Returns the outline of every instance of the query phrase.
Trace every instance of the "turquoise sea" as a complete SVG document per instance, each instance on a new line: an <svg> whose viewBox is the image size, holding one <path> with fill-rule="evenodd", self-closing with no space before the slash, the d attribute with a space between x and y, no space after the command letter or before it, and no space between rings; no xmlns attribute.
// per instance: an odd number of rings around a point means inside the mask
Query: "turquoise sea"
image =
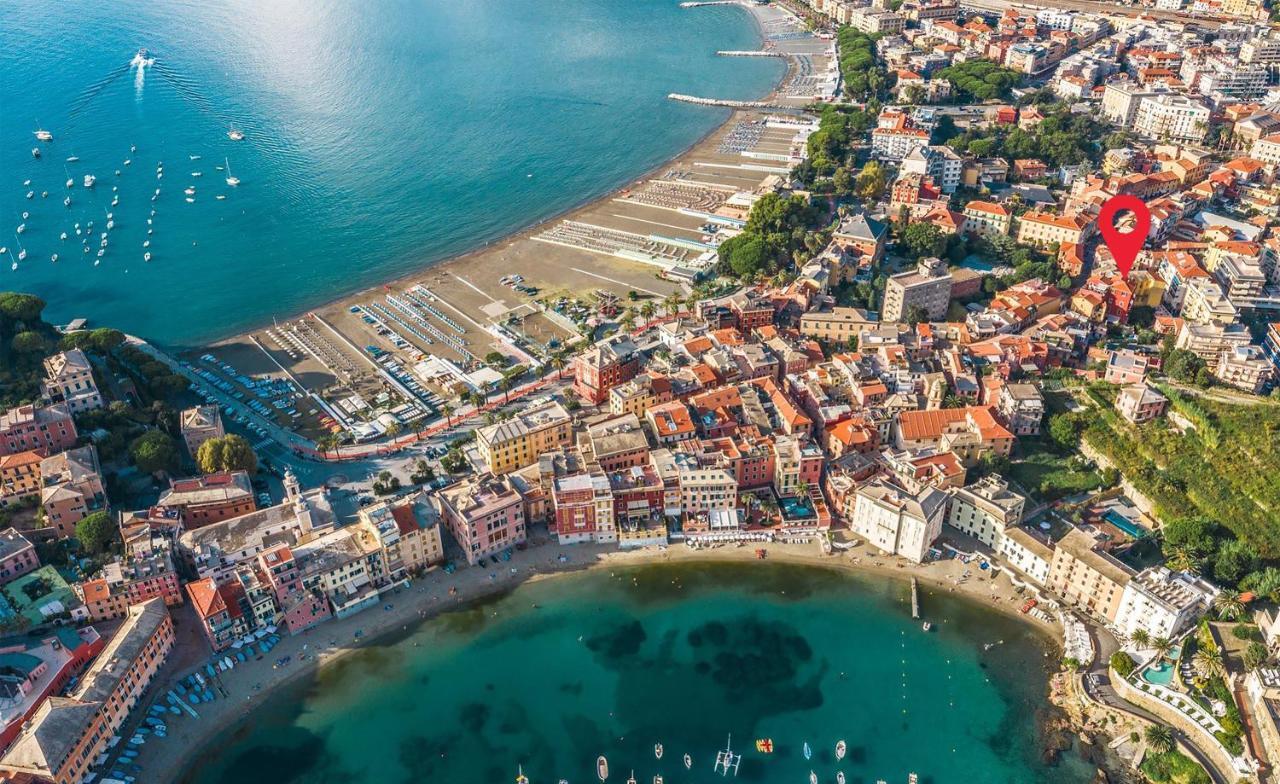
<svg viewBox="0 0 1280 784"><path fill-rule="evenodd" d="M13 272L8 252L0 263L0 288L30 291L48 299L50 318L86 317L173 345L190 345L264 323L483 244L622 185L688 146L725 119L725 112L666 100L669 91L745 99L764 95L782 75L783 64L770 58L716 58L715 50L758 47L760 33L744 9L728 6L681 10L675 0L371 0L359 3L336 0L111 0L2 0L0 12L0 245L28 255ZM113 215L106 253L94 266L109 211ZM141 46L155 62L141 68L129 64ZM37 144L32 133L41 126L55 134L52 144ZM242 184L227 187L224 160ZM81 186L85 173L98 177L92 191ZM240 143L227 138L232 126L247 135ZM93 236L74 234L93 220Z"/></svg>
<svg viewBox="0 0 1280 784"><path fill-rule="evenodd" d="M632 771L645 784L660 772L670 784L724 780L713 771L715 756L729 738L743 757L736 780L758 784L803 784L811 771L828 784L843 770L848 782L904 784L915 771L923 784L1084 784L1092 772L1072 750L1053 768L1041 763L1037 714L1045 706L1050 647L1026 625L946 594L924 596L923 607L937 628L927 634L911 619L906 583L869 580L827 570L778 564L683 565L594 572L528 584L500 599L441 616L391 642L369 647L276 696L194 759L182 784L290 783L397 784L428 782L491 784L513 781L519 764L533 784L595 783L595 759L605 754L613 781L623 782ZM834 746L843 738L850 749L843 763L835 761ZM772 754L757 753L754 741L772 739ZM664 744L663 760L654 758L654 743ZM1004 641L984 652L984 642Z"/></svg>

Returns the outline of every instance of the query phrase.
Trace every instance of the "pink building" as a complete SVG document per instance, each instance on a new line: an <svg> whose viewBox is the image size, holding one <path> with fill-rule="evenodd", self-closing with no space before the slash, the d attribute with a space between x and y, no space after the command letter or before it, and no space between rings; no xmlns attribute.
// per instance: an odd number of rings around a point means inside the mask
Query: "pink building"
<svg viewBox="0 0 1280 784"><path fill-rule="evenodd" d="M40 563L32 543L14 528L9 528L0 533L0 585L5 584L39 567Z"/></svg>
<svg viewBox="0 0 1280 784"><path fill-rule="evenodd" d="M554 482L555 533L560 544L615 541L617 537L614 521L614 500L609 478L601 471L558 478Z"/></svg>
<svg viewBox="0 0 1280 784"><path fill-rule="evenodd" d="M202 629L215 653L229 648L235 641L249 632L250 628L245 612L246 599L243 588L237 580L219 586L212 577L187 583L186 588L198 617L201 621Z"/></svg>
<svg viewBox="0 0 1280 784"><path fill-rule="evenodd" d="M52 454L75 447L78 435L71 414L65 404L59 403L40 407L30 404L13 408L0 414L0 456L31 450L39 450L46 454Z"/></svg>
<svg viewBox="0 0 1280 784"><path fill-rule="evenodd" d="M291 634L297 634L331 617L330 607L323 595L314 594L304 587L300 570L289 546L280 544L259 554L257 560L259 576L272 591L279 611L279 619L288 629Z"/></svg>
<svg viewBox="0 0 1280 784"><path fill-rule="evenodd" d="M479 477L469 478L458 484L442 490L436 498L446 525L466 554L468 562L474 565L483 557L495 554L526 541L527 536L522 498L508 481L486 474Z"/></svg>

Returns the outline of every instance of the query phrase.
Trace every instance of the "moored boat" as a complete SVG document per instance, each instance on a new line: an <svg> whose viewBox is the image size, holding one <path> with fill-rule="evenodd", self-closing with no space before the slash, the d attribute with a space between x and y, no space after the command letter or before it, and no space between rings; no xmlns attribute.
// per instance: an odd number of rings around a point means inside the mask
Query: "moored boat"
<svg viewBox="0 0 1280 784"><path fill-rule="evenodd" d="M847 751L847 746L845 741L842 739L837 742L835 749L835 755L837 760L843 760Z"/></svg>
<svg viewBox="0 0 1280 784"><path fill-rule="evenodd" d="M654 751L656 759L661 759L663 755L663 747L661 743L656 743L654 747Z"/></svg>
<svg viewBox="0 0 1280 784"><path fill-rule="evenodd" d="M529 784L529 780L523 773L522 766L518 766L518 774L515 780L516 784Z"/></svg>
<svg viewBox="0 0 1280 784"><path fill-rule="evenodd" d="M690 755L687 753L683 755L683 761L686 769L691 769L692 765L692 760Z"/></svg>
<svg viewBox="0 0 1280 784"><path fill-rule="evenodd" d="M596 764L596 769L597 775L601 782L607 781L609 771L607 759L602 755L598 757Z"/></svg>

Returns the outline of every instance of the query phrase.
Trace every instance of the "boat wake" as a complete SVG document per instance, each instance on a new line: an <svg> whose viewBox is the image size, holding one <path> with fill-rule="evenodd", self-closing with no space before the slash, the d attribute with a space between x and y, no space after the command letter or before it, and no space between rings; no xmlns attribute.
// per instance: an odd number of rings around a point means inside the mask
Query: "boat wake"
<svg viewBox="0 0 1280 784"><path fill-rule="evenodd" d="M128 65L135 70L135 77L134 82L136 94L140 97L144 87L146 69L154 65L156 61L155 57L148 56L148 51L144 48L140 48Z"/></svg>

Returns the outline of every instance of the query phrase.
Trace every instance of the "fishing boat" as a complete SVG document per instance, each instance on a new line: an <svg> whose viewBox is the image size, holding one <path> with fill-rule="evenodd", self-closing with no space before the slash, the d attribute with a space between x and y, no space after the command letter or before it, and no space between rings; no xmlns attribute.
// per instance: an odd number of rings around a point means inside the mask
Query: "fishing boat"
<svg viewBox="0 0 1280 784"><path fill-rule="evenodd" d="M83 179L83 183L84 187L89 188L93 187L96 181L96 177L91 174L86 174Z"/></svg>
<svg viewBox="0 0 1280 784"><path fill-rule="evenodd" d="M847 751L847 746L845 741L842 739L837 742L835 749L835 755L837 760L843 760Z"/></svg>
<svg viewBox="0 0 1280 784"><path fill-rule="evenodd" d="M516 784L529 784L529 780L523 773L522 766L518 766L518 774L515 780Z"/></svg>
<svg viewBox="0 0 1280 784"><path fill-rule="evenodd" d="M228 186L238 186L240 183L240 179L232 175L229 164L229 160L224 159L226 167L227 176L225 181Z"/></svg>
<svg viewBox="0 0 1280 784"><path fill-rule="evenodd" d="M52 141L53 137L52 133L43 129L37 129L34 133L36 139L45 142Z"/></svg>
<svg viewBox="0 0 1280 784"><path fill-rule="evenodd" d="M607 759L602 755L597 758L596 765L597 776L602 783L607 780L609 771Z"/></svg>
<svg viewBox="0 0 1280 784"><path fill-rule="evenodd" d="M805 758L807 760L812 759L812 751L810 746L806 740L803 744L802 750Z"/></svg>
<svg viewBox="0 0 1280 784"><path fill-rule="evenodd" d="M626 779L626 784L637 784L634 774L634 770L632 770L627 780Z"/></svg>
<svg viewBox="0 0 1280 784"><path fill-rule="evenodd" d="M810 784L817 784L818 780L817 776L815 772L811 770L809 774L809 780Z"/></svg>
<svg viewBox="0 0 1280 784"><path fill-rule="evenodd" d="M655 756L657 759L661 759L663 755L663 747L661 743L656 743L654 749Z"/></svg>
<svg viewBox="0 0 1280 784"><path fill-rule="evenodd" d="M233 141L240 141L245 138L245 134L241 131L232 127L227 134L228 138Z"/></svg>
<svg viewBox="0 0 1280 784"><path fill-rule="evenodd" d="M686 769L691 769L692 765L692 760L690 755L687 753L683 755L683 761Z"/></svg>

